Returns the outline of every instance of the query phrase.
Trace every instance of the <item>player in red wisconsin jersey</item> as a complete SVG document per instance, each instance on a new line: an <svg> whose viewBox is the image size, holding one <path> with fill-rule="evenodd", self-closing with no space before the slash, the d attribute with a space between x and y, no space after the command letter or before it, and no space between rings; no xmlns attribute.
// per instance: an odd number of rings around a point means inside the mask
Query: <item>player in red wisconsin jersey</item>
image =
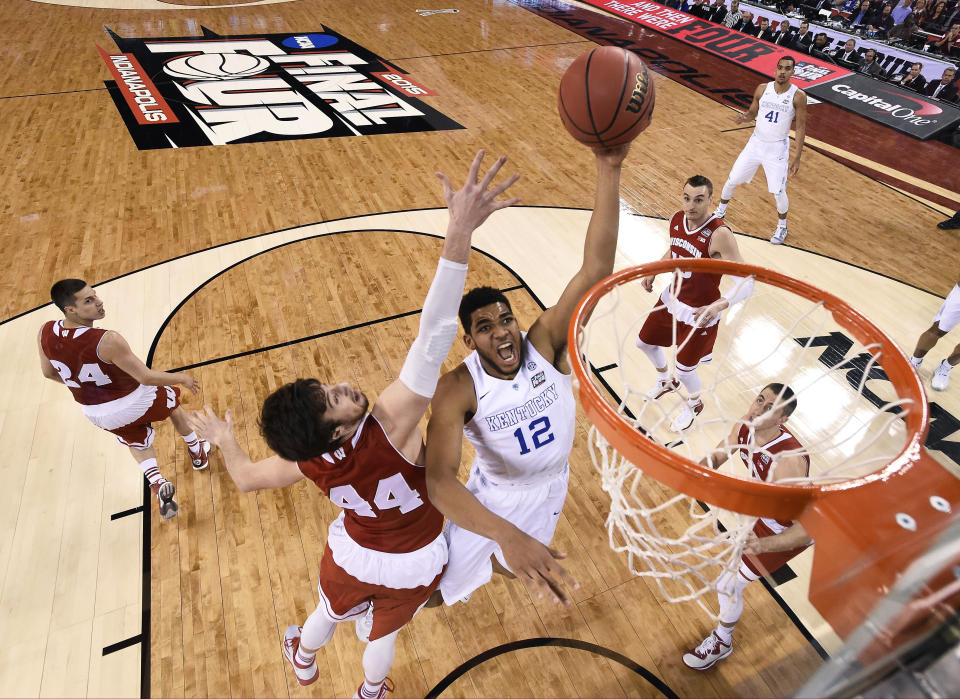
<svg viewBox="0 0 960 699"><path fill-rule="evenodd" d="M128 447L141 468L158 500L161 517L168 520L178 513L174 485L163 477L159 469L153 444L155 433L150 423L168 418L187 443L195 471L206 468L209 445L198 438L189 425L186 413L179 406L179 384L197 394L200 385L189 374L161 372L150 369L136 356L119 332L93 328L95 322L105 317L105 306L90 286L80 279L64 279L55 283L51 289L51 298L64 315L64 319L45 323L38 334L39 357L44 377L67 386L87 417L96 425L115 434L119 442Z"/></svg>
<svg viewBox="0 0 960 699"><path fill-rule="evenodd" d="M734 286L724 296L719 292L720 275L684 272L665 288L639 331L637 345L652 362L658 374L657 385L646 394L647 399L655 400L683 385L687 393L686 405L671 423L671 431L680 432L690 427L704 406L699 397L703 385L696 370L700 363L710 363L722 310L747 298L753 291L753 280L734 277ZM711 214L713 187L711 181L702 175L696 175L686 180L682 194L682 210L675 213L668 224L669 247L661 259L690 258L715 258L743 263L735 237L723 221ZM674 341L674 322L676 326L676 379L670 376L663 347L672 346ZM642 279L643 289L652 291L654 276Z"/></svg>
<svg viewBox="0 0 960 699"><path fill-rule="evenodd" d="M442 533L443 517L428 500L424 469L425 448L418 424L431 401L442 365L457 334L457 313L464 286L472 234L491 214L520 200L496 200L519 177L515 174L496 187L489 187L506 159L501 157L479 182L478 177L483 155L481 150L473 160L465 187L455 192L446 176L439 172L450 216L441 258L422 310L419 331L397 379L382 391L368 412L368 398L347 384L325 384L313 379L301 379L280 388L265 400L261 415L261 432L276 455L254 464L234 438L230 410L222 421L209 409L191 416L198 431L221 449L231 477L242 491L290 486L307 476L344 511L331 525L319 572L319 605L301 627L287 628L282 649L302 686L317 680L316 652L330 641L339 622L357 620L357 634L368 643L363 655L364 683L357 689L357 697L373 699L393 690L387 676L393 661L397 634L425 603L438 584L447 560L447 543Z"/></svg>
<svg viewBox="0 0 960 699"><path fill-rule="evenodd" d="M773 383L763 388L744 417L735 423L728 437L721 441L713 452L699 463L704 467L720 468L734 451L738 454L752 477L765 481L779 481L806 477L809 473L809 457L804 447L784 425L797 406L794 390L783 384ZM725 572L717 584L720 613L720 623L700 645L683 656L683 662L692 669L707 670L732 652L732 633L743 609L743 591L749 583L765 575L770 575L809 546L812 540L799 522L758 518L744 548L740 568L736 573Z"/></svg>

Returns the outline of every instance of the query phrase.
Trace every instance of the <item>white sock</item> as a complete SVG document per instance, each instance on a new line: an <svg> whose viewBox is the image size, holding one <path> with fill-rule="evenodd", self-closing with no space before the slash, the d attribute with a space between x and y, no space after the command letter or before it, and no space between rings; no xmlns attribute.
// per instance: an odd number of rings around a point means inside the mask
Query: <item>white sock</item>
<svg viewBox="0 0 960 699"><path fill-rule="evenodd" d="M365 678L360 690L360 696L372 699L376 699L384 682L382 679L379 683L373 684L369 683Z"/></svg>
<svg viewBox="0 0 960 699"><path fill-rule="evenodd" d="M942 371L948 373L952 370L953 366L949 363L947 359L944 359L937 368Z"/></svg>
<svg viewBox="0 0 960 699"><path fill-rule="evenodd" d="M658 370L657 372L659 380L667 384L670 380L670 375L669 370L660 371Z"/></svg>
<svg viewBox="0 0 960 699"><path fill-rule="evenodd" d="M733 628L726 626L722 624L718 624L715 632L720 639L724 644L729 645L732 643L732 634Z"/></svg>
<svg viewBox="0 0 960 699"><path fill-rule="evenodd" d="M156 458L151 458L143 461L139 465L145 476L151 486L163 484L166 480L161 474L158 467Z"/></svg>
<svg viewBox="0 0 960 699"><path fill-rule="evenodd" d="M186 443L191 454L195 456L199 455L200 449L199 438L195 432L192 432L187 435L182 435L182 438Z"/></svg>
<svg viewBox="0 0 960 699"><path fill-rule="evenodd" d="M778 219L778 223L777 228L778 230L782 229L786 229L787 227L786 219Z"/></svg>
<svg viewBox="0 0 960 699"><path fill-rule="evenodd" d="M915 356L910 357L910 363L915 367L913 368L918 368L922 365L923 358Z"/></svg>
<svg viewBox="0 0 960 699"><path fill-rule="evenodd" d="M716 213L720 214L721 218L725 213L727 208L727 204L721 203L719 203L716 209Z"/></svg>
<svg viewBox="0 0 960 699"><path fill-rule="evenodd" d="M689 405L693 406L699 403L699 395L702 389L702 383L696 371L694 370L688 370L678 369L677 376L680 381L686 390L689 397L687 401Z"/></svg>

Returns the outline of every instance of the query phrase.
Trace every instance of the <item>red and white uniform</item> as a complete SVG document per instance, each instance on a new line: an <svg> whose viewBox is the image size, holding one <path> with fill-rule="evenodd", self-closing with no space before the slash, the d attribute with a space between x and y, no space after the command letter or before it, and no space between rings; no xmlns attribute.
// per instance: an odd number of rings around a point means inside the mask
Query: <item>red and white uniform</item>
<svg viewBox="0 0 960 699"><path fill-rule="evenodd" d="M152 444L155 434L150 424L167 418L179 404L179 389L172 387L144 386L117 366L101 358L98 353L99 344L108 330L89 327L66 328L62 321L50 321L43 325L41 332L41 347L44 354L58 373L87 417L96 425L115 434L121 443L136 448L147 448Z"/></svg>
<svg viewBox="0 0 960 699"><path fill-rule="evenodd" d="M410 621L436 588L447 560L447 542L442 534L444 517L428 500L424 467L408 461L390 441L380 423L372 414L368 414L350 441L331 452L297 465L302 473L316 484L343 512L329 527L328 537L320 568L319 596L331 618L343 621L365 614L369 601L374 603L373 624L370 641L388 635Z"/></svg>
<svg viewBox="0 0 960 699"><path fill-rule="evenodd" d="M639 333L639 339L650 345L666 347L672 346L674 340L673 325L676 320L677 364L682 368L693 369L700 363L711 362L713 348L717 335L719 316L708 326L694 327L694 314L697 309L717 301L721 296L719 286L722 275L687 272L674 275L673 281L662 292L654 310L647 317ZM712 235L720 227L725 226L724 220L712 216L702 225L695 229L689 229L683 211L677 211L672 217L669 224L670 250L672 258L710 259L709 247Z"/></svg>
<svg viewBox="0 0 960 699"><path fill-rule="evenodd" d="M939 329L944 332L949 332L960 325L960 282L953 287L935 316L933 322L938 325Z"/></svg>
<svg viewBox="0 0 960 699"><path fill-rule="evenodd" d="M781 426L779 435L763 445L751 445L748 425L742 425L738 434L738 443L744 446L739 451L740 456L754 478L764 481L769 480L772 463L778 455L801 455L806 462L807 474L809 470L809 458L804 447L785 427ZM791 559L807 548L808 544L791 550L758 554L748 554L743 557L743 562L757 577L771 574ZM793 525L793 521L786 521L769 518L759 518L754 526L753 531L759 539L781 533Z"/></svg>

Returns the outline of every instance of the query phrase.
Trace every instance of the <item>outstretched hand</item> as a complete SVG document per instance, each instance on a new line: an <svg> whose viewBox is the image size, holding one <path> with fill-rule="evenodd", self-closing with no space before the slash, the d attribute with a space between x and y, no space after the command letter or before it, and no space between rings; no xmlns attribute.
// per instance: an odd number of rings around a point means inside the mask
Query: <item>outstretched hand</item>
<svg viewBox="0 0 960 699"><path fill-rule="evenodd" d="M520 201L518 197L505 200L496 199L520 178L520 174L514 174L505 181L495 187L488 189L506 160L506 156L501 156L478 183L480 166L485 154L485 150L479 150L471 165L466 182L461 189L455 191L447 175L441 172L435 173L443 185L444 198L448 207L450 219L448 230L448 236L455 233L469 235L487 219L493 212L512 206Z"/></svg>
<svg viewBox="0 0 960 699"><path fill-rule="evenodd" d="M510 570L523 582L533 596L541 599L548 594L556 604L570 605L570 600L564 589L579 589L578 583L556 560L566 558L566 554L545 546L535 539L517 530L517 534L507 541L500 542L505 561Z"/></svg>
<svg viewBox="0 0 960 699"><path fill-rule="evenodd" d="M234 437L234 424L231 410L227 410L223 419L219 418L208 406L204 406L204 412L194 411L188 413L188 420L191 426L200 437L221 448L223 442Z"/></svg>

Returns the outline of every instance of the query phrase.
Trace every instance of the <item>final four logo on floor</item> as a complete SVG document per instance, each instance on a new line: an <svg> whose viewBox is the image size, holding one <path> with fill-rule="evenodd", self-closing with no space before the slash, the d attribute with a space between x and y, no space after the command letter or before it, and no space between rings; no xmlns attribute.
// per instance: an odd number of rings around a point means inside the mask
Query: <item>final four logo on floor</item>
<svg viewBox="0 0 960 699"><path fill-rule="evenodd" d="M418 99L435 94L377 55L324 26L319 33L221 36L204 28L203 36L154 39L122 38L110 32L120 51L114 54L97 47L115 79L105 83L136 144L141 150L282 140L416 132L464 128Z"/></svg>

